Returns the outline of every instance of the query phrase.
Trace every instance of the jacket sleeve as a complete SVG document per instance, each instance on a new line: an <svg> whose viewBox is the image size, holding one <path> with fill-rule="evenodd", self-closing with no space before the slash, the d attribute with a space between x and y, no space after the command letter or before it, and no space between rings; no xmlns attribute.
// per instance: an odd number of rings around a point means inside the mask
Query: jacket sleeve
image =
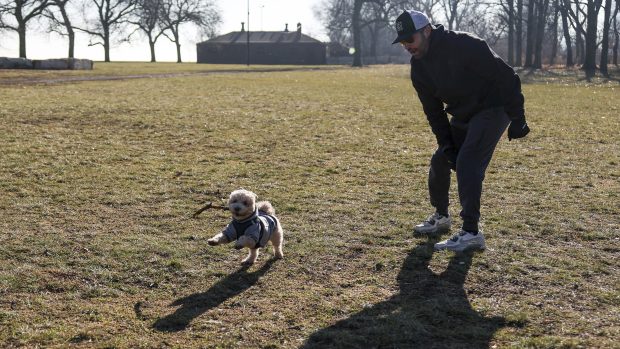
<svg viewBox="0 0 620 349"><path fill-rule="evenodd" d="M506 112L512 121L524 117L524 98L521 89L521 84L519 76L515 73L514 69L506 63L490 48L486 42L478 38L470 37L461 49L466 66L484 79L491 82L491 89L488 93L497 94L496 98L500 98Z"/></svg>
<svg viewBox="0 0 620 349"><path fill-rule="evenodd" d="M417 78L412 69L411 79L428 121L435 136L439 147L453 145L450 126L447 114L442 101L434 96L432 89L419 79Z"/></svg>
<svg viewBox="0 0 620 349"><path fill-rule="evenodd" d="M236 229L235 229L233 224L231 223L229 223L226 227L222 233L228 239L228 243L237 239L237 234Z"/></svg>

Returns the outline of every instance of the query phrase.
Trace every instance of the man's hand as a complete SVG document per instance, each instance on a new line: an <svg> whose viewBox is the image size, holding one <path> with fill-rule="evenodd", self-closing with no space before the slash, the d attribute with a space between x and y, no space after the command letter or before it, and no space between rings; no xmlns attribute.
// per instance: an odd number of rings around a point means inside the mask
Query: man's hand
<svg viewBox="0 0 620 349"><path fill-rule="evenodd" d="M456 171L456 166L457 156L458 154L456 150L453 146L443 146L441 150L447 159L451 169L455 171Z"/></svg>
<svg viewBox="0 0 620 349"><path fill-rule="evenodd" d="M508 131L508 135L509 141L513 139L516 139L524 137L530 132L530 130L524 117L521 118L516 120L512 120L509 126Z"/></svg>

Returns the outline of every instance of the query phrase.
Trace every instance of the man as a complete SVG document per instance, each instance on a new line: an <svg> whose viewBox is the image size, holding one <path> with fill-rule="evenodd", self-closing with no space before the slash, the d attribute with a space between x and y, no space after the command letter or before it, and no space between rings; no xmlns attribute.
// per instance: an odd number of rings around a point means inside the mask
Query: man
<svg viewBox="0 0 620 349"><path fill-rule="evenodd" d="M507 127L509 140L524 137L530 132L524 114L524 99L518 74L489 48L485 41L470 34L445 30L442 25L431 25L426 14L413 10L402 12L396 20L397 37L392 44L400 42L411 55L411 79L438 144L438 148L431 159L428 181L431 204L437 211L424 222L414 227L414 232L421 234L432 234L449 231L452 221L448 211L451 169L456 171L459 198L462 208L460 215L463 221L461 230L453 237L435 244L435 250L463 251L467 249L485 249L484 237L478 226L480 215L480 201L484 176L497 143Z"/></svg>

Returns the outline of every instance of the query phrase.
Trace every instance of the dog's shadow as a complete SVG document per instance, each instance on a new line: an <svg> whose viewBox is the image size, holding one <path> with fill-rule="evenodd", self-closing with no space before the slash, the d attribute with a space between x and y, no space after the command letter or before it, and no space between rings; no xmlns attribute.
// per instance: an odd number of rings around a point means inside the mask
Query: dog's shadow
<svg viewBox="0 0 620 349"><path fill-rule="evenodd" d="M178 299L171 304L171 306L180 306L175 312L157 320L153 325L154 329L164 332L174 332L181 331L187 328L191 321L211 309L216 307L228 299L242 293L254 285L271 267L276 259L270 259L259 269L252 272L248 272L248 267L242 267L230 275L217 282L210 289L205 292L197 293Z"/></svg>
<svg viewBox="0 0 620 349"><path fill-rule="evenodd" d="M429 269L429 262L433 254L433 245L435 241L430 240L420 244L412 250L404 262L398 277L400 292L385 301L378 303L311 335L301 348L488 348L491 339L496 331L508 324L503 317L486 317L475 311L469 302L464 287L464 283L472 262L473 253L455 254L444 271L437 274Z"/></svg>

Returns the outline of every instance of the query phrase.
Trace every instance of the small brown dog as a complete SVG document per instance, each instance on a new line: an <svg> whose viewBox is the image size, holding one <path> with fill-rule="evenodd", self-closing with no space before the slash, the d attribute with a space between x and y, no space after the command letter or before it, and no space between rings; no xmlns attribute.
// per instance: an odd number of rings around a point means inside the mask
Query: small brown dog
<svg viewBox="0 0 620 349"><path fill-rule="evenodd" d="M283 229L278 219L275 215L275 211L272 205L267 201L256 202L257 195L251 191L240 189L232 192L229 197L228 204L229 209L232 214L233 219L222 232L214 236L207 241L209 245L214 246L235 241L235 249L249 248L249 254L242 262L243 265L252 265L256 260L258 256L258 249L266 246L268 242L272 243L274 250L274 257L277 259L283 258L282 246L283 244Z"/></svg>

